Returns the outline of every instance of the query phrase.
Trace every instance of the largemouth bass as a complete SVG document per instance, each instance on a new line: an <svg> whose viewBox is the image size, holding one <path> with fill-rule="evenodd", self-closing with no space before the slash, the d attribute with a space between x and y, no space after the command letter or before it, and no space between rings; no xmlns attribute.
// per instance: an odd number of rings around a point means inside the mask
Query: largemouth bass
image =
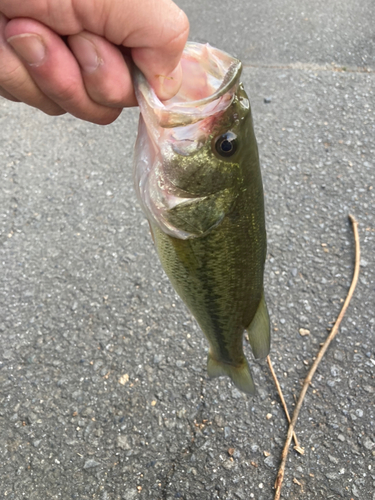
<svg viewBox="0 0 375 500"><path fill-rule="evenodd" d="M243 351L243 334L246 329L255 359L266 357L270 347L269 318L263 291L263 277L266 252L266 240L263 191L257 145L254 133L249 100L240 81L241 62L225 53L208 45L188 42L182 57L183 81L179 93L172 99L161 103L140 71L135 69L134 79L137 98L141 113L135 150L134 173L137 195L147 218L160 261L173 286L198 322L209 343L207 370L210 377L228 375L240 391L253 394L255 390L249 366Z"/></svg>

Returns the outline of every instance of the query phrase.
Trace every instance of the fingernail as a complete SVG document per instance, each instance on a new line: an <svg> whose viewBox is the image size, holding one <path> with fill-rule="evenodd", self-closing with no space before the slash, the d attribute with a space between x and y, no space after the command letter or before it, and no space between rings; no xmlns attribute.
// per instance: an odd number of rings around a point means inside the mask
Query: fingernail
<svg viewBox="0 0 375 500"><path fill-rule="evenodd" d="M86 38L82 36L76 36L70 41L70 45L73 51L75 56L83 70L88 73L92 73L97 69L99 65L103 64L103 60L99 56L96 48L93 43Z"/></svg>
<svg viewBox="0 0 375 500"><path fill-rule="evenodd" d="M173 97L177 93L180 88L182 79L182 69L180 63L171 74L167 75L157 75L158 81L158 87L159 88L155 89L159 99L163 100L167 100Z"/></svg>
<svg viewBox="0 0 375 500"><path fill-rule="evenodd" d="M26 34L16 35L11 37L6 40L12 47L18 55L31 66L38 66L43 63L46 53L46 49L42 39L39 35L30 33L24 33Z"/></svg>

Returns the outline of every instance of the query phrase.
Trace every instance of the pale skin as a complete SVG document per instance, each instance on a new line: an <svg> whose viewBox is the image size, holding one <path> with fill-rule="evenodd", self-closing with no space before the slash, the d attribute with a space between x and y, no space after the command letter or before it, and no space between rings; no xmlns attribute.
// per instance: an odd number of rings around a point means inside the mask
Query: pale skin
<svg viewBox="0 0 375 500"><path fill-rule="evenodd" d="M188 36L189 24L186 15L170 0L0 0L0 96L9 100L23 102L50 115L70 113L78 118L98 124L112 123L120 115L122 108L137 105L130 74L132 61L140 68L155 90L160 99L167 99L176 94L181 84L181 73L180 58Z"/></svg>

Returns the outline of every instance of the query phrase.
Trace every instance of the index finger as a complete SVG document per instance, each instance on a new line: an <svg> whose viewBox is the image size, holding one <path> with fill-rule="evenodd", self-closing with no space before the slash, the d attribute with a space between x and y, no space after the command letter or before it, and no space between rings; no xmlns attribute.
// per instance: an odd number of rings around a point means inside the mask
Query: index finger
<svg viewBox="0 0 375 500"><path fill-rule="evenodd" d="M114 44L130 48L134 62L142 71L160 98L165 99L172 97L178 90L181 83L181 71L179 65L180 58L188 36L189 28L189 22L183 11L171 0L93 0L89 2L85 0L11 0L0 0L0 9L8 18L27 17L40 21L62 36L77 34L85 30L104 37Z"/></svg>

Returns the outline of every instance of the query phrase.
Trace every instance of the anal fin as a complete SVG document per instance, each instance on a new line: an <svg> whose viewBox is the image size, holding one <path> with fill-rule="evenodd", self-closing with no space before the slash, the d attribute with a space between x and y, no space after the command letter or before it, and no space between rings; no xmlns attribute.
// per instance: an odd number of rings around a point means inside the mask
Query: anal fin
<svg viewBox="0 0 375 500"><path fill-rule="evenodd" d="M263 292L257 311L251 323L246 329L251 347L255 358L265 358L269 354L270 348L270 323L268 311Z"/></svg>
<svg viewBox="0 0 375 500"><path fill-rule="evenodd" d="M221 376L229 376L237 388L242 392L253 395L255 392L255 387L248 363L245 356L241 365L234 365L216 360L209 352L208 358L207 369L209 377L213 378Z"/></svg>

